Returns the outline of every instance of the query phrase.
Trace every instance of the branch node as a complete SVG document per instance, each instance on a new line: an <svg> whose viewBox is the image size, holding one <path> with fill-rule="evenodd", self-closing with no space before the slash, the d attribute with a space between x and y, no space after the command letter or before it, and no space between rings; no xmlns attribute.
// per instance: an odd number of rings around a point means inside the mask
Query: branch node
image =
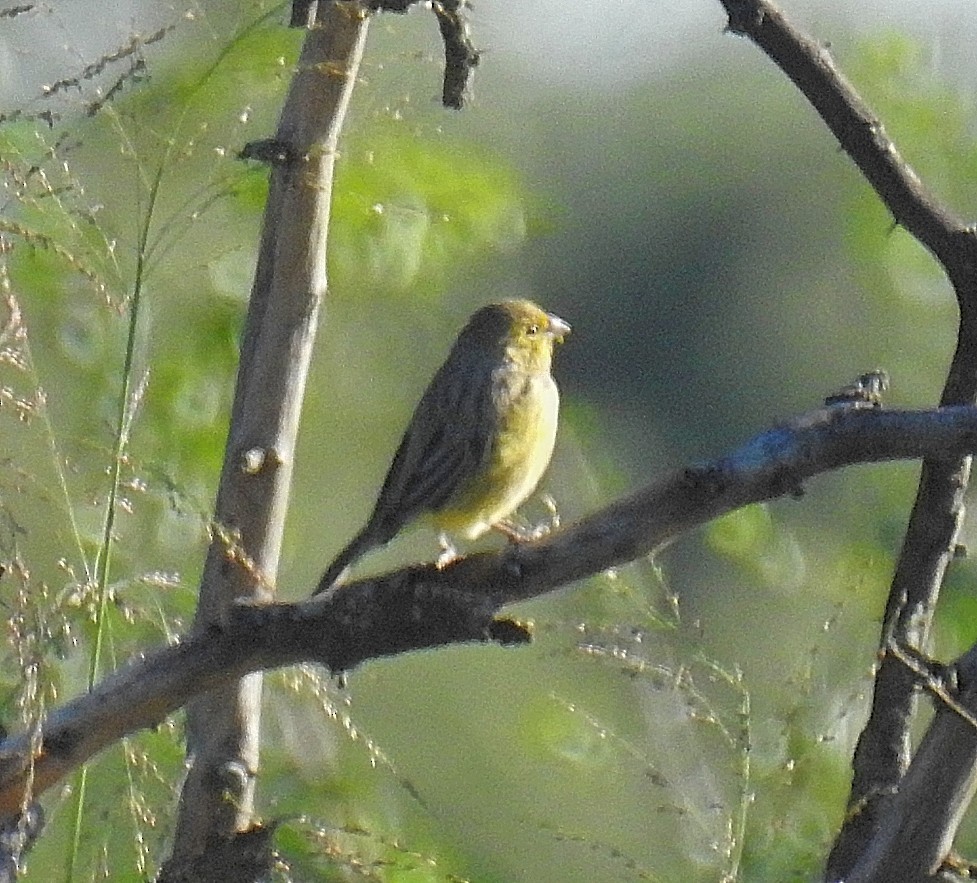
<svg viewBox="0 0 977 883"><path fill-rule="evenodd" d="M254 778L254 772L250 770L241 761L230 761L219 767L217 774L220 786L225 795L225 799L233 803L237 803L240 796L245 790L250 780Z"/></svg>
<svg viewBox="0 0 977 883"><path fill-rule="evenodd" d="M334 61L324 61L313 65L312 69L321 74L328 76L344 79L348 76L349 70L347 65L341 64Z"/></svg>
<svg viewBox="0 0 977 883"><path fill-rule="evenodd" d="M492 619L488 631L488 635L491 640L503 646L525 645L532 642L533 632L531 625L521 623L509 618Z"/></svg>
<svg viewBox="0 0 977 883"><path fill-rule="evenodd" d="M296 162L301 158L290 144L275 138L268 138L249 142L244 147L238 154L238 158L244 160L254 160L274 166L285 166Z"/></svg>
<svg viewBox="0 0 977 883"><path fill-rule="evenodd" d="M739 2L741 3L728 2L724 4L728 14L728 21L725 32L742 36L751 34L762 27L765 16L765 10L760 6L754 3Z"/></svg>

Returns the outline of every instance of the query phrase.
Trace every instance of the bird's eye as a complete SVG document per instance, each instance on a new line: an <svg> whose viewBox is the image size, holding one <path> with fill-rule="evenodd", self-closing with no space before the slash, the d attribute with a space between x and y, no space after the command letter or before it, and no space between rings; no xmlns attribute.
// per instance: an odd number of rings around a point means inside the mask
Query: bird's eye
<svg viewBox="0 0 977 883"><path fill-rule="evenodd" d="M539 326L536 324L532 324L526 327L527 334L531 336L536 335L539 331Z"/></svg>

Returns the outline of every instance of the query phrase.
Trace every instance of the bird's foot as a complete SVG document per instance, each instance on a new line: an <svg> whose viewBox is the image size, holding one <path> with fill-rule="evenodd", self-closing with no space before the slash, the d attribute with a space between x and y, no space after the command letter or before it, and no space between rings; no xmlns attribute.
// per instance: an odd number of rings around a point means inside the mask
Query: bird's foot
<svg viewBox="0 0 977 883"><path fill-rule="evenodd" d="M541 501L547 512L548 519L536 527L536 531L542 531L541 535L545 535L558 529L561 523L561 519L555 499L549 493L541 495Z"/></svg>
<svg viewBox="0 0 977 883"><path fill-rule="evenodd" d="M540 498L547 511L549 516L542 521L532 525L517 522L509 517L492 526L498 531L508 538L511 543L521 543L537 541L546 536L560 526L560 517L554 500L550 495L546 494Z"/></svg>
<svg viewBox="0 0 977 883"><path fill-rule="evenodd" d="M442 570L460 557L455 546L445 532L438 535L441 551L436 561L436 566L438 570Z"/></svg>

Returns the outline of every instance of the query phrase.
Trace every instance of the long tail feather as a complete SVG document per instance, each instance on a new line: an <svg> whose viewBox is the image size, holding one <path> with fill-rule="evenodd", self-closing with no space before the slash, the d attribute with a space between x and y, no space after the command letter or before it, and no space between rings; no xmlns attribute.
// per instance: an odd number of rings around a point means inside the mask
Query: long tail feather
<svg viewBox="0 0 977 883"><path fill-rule="evenodd" d="M314 592L313 596L338 588L338 584L343 580L350 566L364 554L371 549L383 543L368 526L355 537L332 562L323 574Z"/></svg>

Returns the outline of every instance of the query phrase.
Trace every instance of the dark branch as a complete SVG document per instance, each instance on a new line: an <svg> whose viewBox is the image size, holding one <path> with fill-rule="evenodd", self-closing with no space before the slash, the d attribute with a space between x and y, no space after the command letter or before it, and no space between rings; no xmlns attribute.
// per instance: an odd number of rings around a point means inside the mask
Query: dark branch
<svg viewBox="0 0 977 883"><path fill-rule="evenodd" d="M891 212L895 220L932 251L946 268L956 267L972 275L977 257L977 239L973 230L950 212L928 191L888 136L882 123L838 70L827 49L795 29L775 6L762 0L720 0L729 15L729 31L748 37L768 55L802 92Z"/></svg>
<svg viewBox="0 0 977 883"><path fill-rule="evenodd" d="M463 14L468 0L435 0L431 7L437 18L445 49L445 68L442 97L442 102L445 107L460 109L464 106L468 95L469 82L480 59L480 54L473 44L468 23Z"/></svg>
<svg viewBox="0 0 977 883"><path fill-rule="evenodd" d="M312 26L315 21L317 6L317 0L293 0L291 10L289 27L296 28L307 28Z"/></svg>
<svg viewBox="0 0 977 883"><path fill-rule="evenodd" d="M461 642L524 643L530 632L513 620L495 618L502 605L534 597L606 569L655 552L684 532L741 506L797 493L808 478L846 465L932 455L938 451L957 457L977 449L977 407L956 407L927 412L888 412L870 407L843 405L822 409L760 434L726 457L681 470L583 520L537 542L510 546L499 552L468 556L440 570L434 565L420 565L344 586L333 595L298 604L238 605L220 623L146 655L115 672L91 692L51 712L44 724L42 748L33 758L32 796L50 787L91 756L128 733L156 725L192 697L235 680L252 671L309 661L319 662L333 672L345 671L370 659ZM30 735L23 734L0 743L0 819L19 813L29 781Z"/></svg>
<svg viewBox="0 0 977 883"><path fill-rule="evenodd" d="M445 53L445 63L442 92L442 106L454 109L463 109L468 97L470 81L481 55L474 45L466 15L469 0L432 0L431 9L437 18ZM292 0L289 27L306 28L314 26L318 0ZM367 0L366 6L372 11L405 13L421 0Z"/></svg>
<svg viewBox="0 0 977 883"><path fill-rule="evenodd" d="M18 6L10 7L0 10L0 18L12 18L31 11L35 8L35 4L23 4Z"/></svg>
<svg viewBox="0 0 977 883"><path fill-rule="evenodd" d="M468 6L467 0L433 0L431 8L437 18L445 52L445 66L441 101L446 108L461 109L466 101L470 80L475 68L479 64L480 55L473 45L465 12ZM375 10L404 13L420 0L370 0L369 6Z"/></svg>
<svg viewBox="0 0 977 883"><path fill-rule="evenodd" d="M720 0L729 15L729 30L751 38L801 90L898 222L936 256L953 286L961 316L956 349L941 398L942 405L970 404L977 400L977 231L956 217L930 193L887 135L881 122L838 71L827 50L793 28L778 9L764 0ZM961 499L969 481L970 458L945 455L924 460L919 489L888 597L880 644L920 648L925 644L946 566L951 558L963 512ZM844 878L878 827L879 804L895 791L909 763L910 729L916 708L914 679L899 662L884 657L876 677L871 716L855 750L850 811L827 864L831 878Z"/></svg>
<svg viewBox="0 0 977 883"><path fill-rule="evenodd" d="M273 842L275 827L274 823L267 826L255 825L248 829L229 836L210 838L202 854L180 859L172 858L165 862L156 878L156 883L250 883L271 880L276 863Z"/></svg>
<svg viewBox="0 0 977 883"><path fill-rule="evenodd" d="M944 863L952 848L954 835L977 787L972 771L977 767L977 650L975 646L953 668L960 685L950 687L922 672L896 648L892 654L935 696L938 710L897 790L880 807L877 832L845 878L846 883L939 879L934 876Z"/></svg>

